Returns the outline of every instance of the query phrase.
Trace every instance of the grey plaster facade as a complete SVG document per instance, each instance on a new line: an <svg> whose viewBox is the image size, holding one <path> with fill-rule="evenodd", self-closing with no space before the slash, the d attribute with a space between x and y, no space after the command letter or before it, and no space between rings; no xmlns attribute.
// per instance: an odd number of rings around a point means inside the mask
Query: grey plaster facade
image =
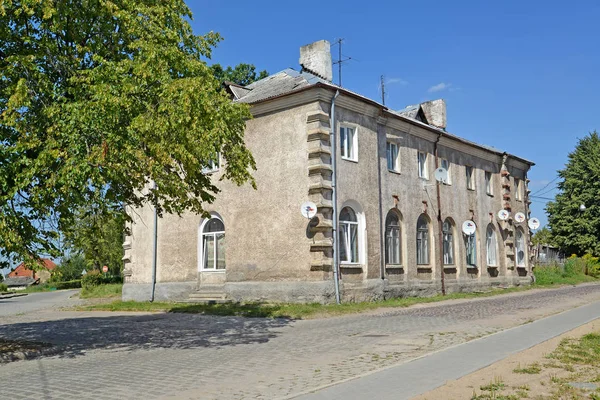
<svg viewBox="0 0 600 400"><path fill-rule="evenodd" d="M205 221L200 215L167 216L158 221L157 282L156 299L184 300L192 292L204 292L237 301L331 302L334 298L333 272L332 167L330 133L333 128L337 135L337 211L348 205L356 212L358 221L358 262L339 264L341 291L344 299L353 301L404 296L432 295L440 291L442 268L448 291L469 291L496 285L516 285L530 283L529 231L525 222L499 221L497 215L500 209L528 214L527 172L533 163L497 150L471 143L448 133L438 127L441 120L445 126L445 109L431 118L438 126L405 116L373 101L338 87L311 74L287 70L247 87L231 91L237 102L249 97L254 119L247 122L245 140L257 163L256 180L258 190L224 181L217 183L221 191L214 203L205 207L225 225L224 253L225 270L206 270L202 268L202 228ZM126 282L123 289L123 299L148 300L151 286L153 210L147 207L130 211L134 221L124 245ZM451 218L453 229L453 264L442 266L434 171L443 158L449 162L450 183L440 185L441 221ZM386 215L394 212L400 220L400 264L385 264ZM423 213L428 221L429 264L417 265L417 220ZM461 225L466 220L473 220L476 226L476 266L468 266ZM352 128L356 134L355 161L342 158L339 135L342 128ZM497 255L495 265L487 266L486 235L489 224L497 238ZM300 213L300 205L308 199L318 206L317 216L308 222ZM397 171L388 170L386 151L388 141L398 148ZM517 229L524 234L524 262L518 265L515 252ZM429 180L419 177L418 152L425 153ZM466 166L473 168L473 190L467 189ZM331 105L336 92L335 126L330 127ZM491 194L486 193L485 171L491 173ZM516 177L520 182L520 195L516 196ZM212 174L215 181L221 177L218 171ZM288 87L288 79L297 83Z"/></svg>

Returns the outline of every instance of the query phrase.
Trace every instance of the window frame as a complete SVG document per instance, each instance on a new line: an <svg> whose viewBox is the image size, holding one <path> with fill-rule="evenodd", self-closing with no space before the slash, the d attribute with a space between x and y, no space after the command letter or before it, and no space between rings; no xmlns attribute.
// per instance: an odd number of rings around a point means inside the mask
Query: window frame
<svg viewBox="0 0 600 400"><path fill-rule="evenodd" d="M446 218L443 223L442 228L442 238L443 247L442 245L443 257L443 266L454 266L455 264L454 236L454 223L450 218ZM450 229L445 229L447 225Z"/></svg>
<svg viewBox="0 0 600 400"><path fill-rule="evenodd" d="M205 167L202 168L202 173L205 174L211 174L215 173L219 171L221 166L221 155L219 151L216 155L215 159L211 159L210 162L210 168L209 166Z"/></svg>
<svg viewBox="0 0 600 400"><path fill-rule="evenodd" d="M451 164L448 159L444 158L440 158L440 167L445 168L447 171L447 180L442 184L448 185L452 185L451 170ZM444 167L444 162L446 165L446 167Z"/></svg>
<svg viewBox="0 0 600 400"><path fill-rule="evenodd" d="M429 180L429 172L427 163L428 159L428 153L426 152L418 151L417 154L418 170L418 174L419 178L425 180ZM421 156L424 156L423 165L422 167L421 165Z"/></svg>
<svg viewBox="0 0 600 400"><path fill-rule="evenodd" d="M486 262L488 266L493 267L498 267L498 245L497 234L495 229L492 224L489 224L486 230ZM493 254L494 256L493 260L491 260L490 254ZM492 252L490 251L490 247L494 251Z"/></svg>
<svg viewBox="0 0 600 400"><path fill-rule="evenodd" d="M360 223L358 214L354 208L348 205L346 205L341 209L340 214L348 207L354 215L356 221L350 221L342 220L340 216L338 222L338 227L339 237L343 239L338 244L338 255L340 264L349 265L356 265L360 264L361 258L361 246ZM354 253L352 247L351 238L353 228L356 232L356 260L352 260L352 256ZM341 256L340 245L344 245L346 258L344 261ZM348 226L346 230L342 229L342 225Z"/></svg>
<svg viewBox="0 0 600 400"><path fill-rule="evenodd" d="M431 261L430 234L430 222L425 214L421 214L417 219L416 234L416 248L417 246L416 261L417 265L422 265L426 266L431 265ZM426 229L421 228L419 223L422 219L425 223ZM423 242L425 244L425 248L420 250L420 246L423 246ZM419 259L424 256L426 260Z"/></svg>
<svg viewBox="0 0 600 400"><path fill-rule="evenodd" d="M520 227L516 229L515 238L515 262L518 267L526 267L526 260L527 256L525 247L525 233ZM521 261L519 255L519 250L522 250L523 255Z"/></svg>
<svg viewBox="0 0 600 400"><path fill-rule="evenodd" d="M493 176L492 172L488 171L484 171L486 194L490 196L494 196L493 189Z"/></svg>
<svg viewBox="0 0 600 400"><path fill-rule="evenodd" d="M403 265L402 260L402 234L401 219L397 212L390 210L386 216L385 227L385 262L386 266L398 267ZM394 237L391 233L392 229L390 229L390 222L389 224L391 218L395 218L395 222L397 222L397 225L393 227L398 231L396 238L397 240L397 245L394 245L393 241ZM396 250L397 262L393 262L392 258L393 254L390 253L390 250Z"/></svg>
<svg viewBox="0 0 600 400"><path fill-rule="evenodd" d="M340 124L339 131L340 154L342 159L349 161L358 162L358 131L356 126L352 126L344 124ZM352 130L352 140L348 140L347 135L348 130ZM350 147L348 147L348 143L352 143ZM352 153L349 155L344 153L348 152Z"/></svg>
<svg viewBox="0 0 600 400"><path fill-rule="evenodd" d="M465 170L466 186L467 190L471 190L473 191L475 190L474 181L474 167L472 166L467 165L465 166Z"/></svg>
<svg viewBox="0 0 600 400"><path fill-rule="evenodd" d="M390 172L400 173L400 165L399 148L398 144L392 141L386 141L386 161L387 167ZM395 148L395 157L391 160L393 164L393 168L390 169L390 152L391 148Z"/></svg>
<svg viewBox="0 0 600 400"><path fill-rule="evenodd" d="M473 234L469 235L464 234L465 248L465 257L466 255L465 261L467 268L478 268L477 251L477 230Z"/></svg>
<svg viewBox="0 0 600 400"><path fill-rule="evenodd" d="M226 250L224 242L226 230L224 222L220 216L212 213L210 218L206 218L200 226L199 229L200 238L199 243L199 272L205 272L226 273L226 259L225 261ZM205 237L213 236L213 268L206 268L205 265L207 262L207 254L205 242ZM205 228L213 219L220 221L223 226L223 231L208 232L204 232ZM224 268L218 268L219 259L218 256L222 252L224 255ZM219 249L217 235L222 235L223 239L223 248Z"/></svg>

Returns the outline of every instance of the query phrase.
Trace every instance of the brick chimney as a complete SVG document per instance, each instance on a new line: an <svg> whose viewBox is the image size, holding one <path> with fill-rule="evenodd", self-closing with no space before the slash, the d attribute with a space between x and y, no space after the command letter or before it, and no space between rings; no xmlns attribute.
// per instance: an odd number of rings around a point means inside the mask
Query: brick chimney
<svg viewBox="0 0 600 400"><path fill-rule="evenodd" d="M326 40L322 40L300 47L300 57L299 62L303 70L318 76L327 81L331 82L333 77L332 70L332 61L330 49L330 43Z"/></svg>
<svg viewBox="0 0 600 400"><path fill-rule="evenodd" d="M427 120L428 124L445 130L447 125L446 116L446 102L442 99L434 100L422 103L420 105Z"/></svg>

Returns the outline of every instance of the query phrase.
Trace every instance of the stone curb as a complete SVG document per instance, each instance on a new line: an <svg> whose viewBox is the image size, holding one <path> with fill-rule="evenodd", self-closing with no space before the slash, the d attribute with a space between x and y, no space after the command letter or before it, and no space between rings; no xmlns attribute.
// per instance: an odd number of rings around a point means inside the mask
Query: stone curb
<svg viewBox="0 0 600 400"><path fill-rule="evenodd" d="M26 296L29 294L27 293L15 293L13 294L7 294L9 295L4 294L0 294L0 300L3 299L7 299L15 297L19 297Z"/></svg>

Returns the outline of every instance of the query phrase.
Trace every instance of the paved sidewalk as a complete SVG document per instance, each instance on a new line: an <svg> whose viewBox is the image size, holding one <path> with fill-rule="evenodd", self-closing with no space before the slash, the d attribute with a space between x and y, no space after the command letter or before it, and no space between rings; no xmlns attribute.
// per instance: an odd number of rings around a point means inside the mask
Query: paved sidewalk
<svg viewBox="0 0 600 400"><path fill-rule="evenodd" d="M332 399L359 400L373 398L380 400L399 400L408 399L443 385L448 380L455 380L487 366L517 352L522 351L589 322L600 317L600 301L540 320L441 351L410 362L327 388L308 395L296 397L300 400L324 400Z"/></svg>
<svg viewBox="0 0 600 400"><path fill-rule="evenodd" d="M583 285L549 290L534 290L481 299L448 301L397 309L383 309L373 313L317 320L298 321L282 319L223 317L182 314L163 314L41 311L1 318L0 338L14 338L53 343L60 352L55 356L0 365L0 381L10 382L16 376L28 376L28 384L11 393L11 399L176 399L267 399L284 398L392 366L429 353L579 306L600 300L600 285Z"/></svg>

